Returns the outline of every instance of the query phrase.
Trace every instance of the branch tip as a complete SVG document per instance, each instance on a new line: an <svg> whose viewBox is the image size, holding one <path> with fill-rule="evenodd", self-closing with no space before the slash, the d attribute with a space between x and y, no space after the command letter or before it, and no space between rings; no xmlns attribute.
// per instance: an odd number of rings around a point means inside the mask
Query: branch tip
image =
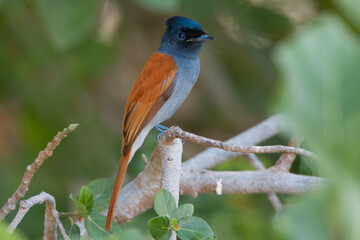
<svg viewBox="0 0 360 240"><path fill-rule="evenodd" d="M70 124L66 129L65 127L64 132L70 133L76 129L79 125L79 123L74 123Z"/></svg>

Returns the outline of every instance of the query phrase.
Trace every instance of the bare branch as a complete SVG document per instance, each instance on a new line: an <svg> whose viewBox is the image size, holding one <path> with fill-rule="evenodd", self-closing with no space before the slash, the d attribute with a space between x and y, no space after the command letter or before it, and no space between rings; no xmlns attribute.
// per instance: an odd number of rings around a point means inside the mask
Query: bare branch
<svg viewBox="0 0 360 240"><path fill-rule="evenodd" d="M179 195L180 180L182 172L181 167L182 152L183 148L181 140L177 139L162 137L159 142L160 148L159 146L160 152L159 156L162 164L162 170L163 168L161 179L161 184L162 188L168 190L173 196L177 205L178 205Z"/></svg>
<svg viewBox="0 0 360 240"><path fill-rule="evenodd" d="M280 157L278 161L275 163L274 168L278 169L276 170L284 171L288 172L290 169L296 157L296 154L290 153L283 153ZM288 146L293 147L300 147L300 145L303 139L294 136L294 137L291 138L288 144Z"/></svg>
<svg viewBox="0 0 360 240"><path fill-rule="evenodd" d="M318 177L298 175L290 173L285 173L278 171L269 170L247 171L234 172L228 171L218 172L203 170L204 171L190 172L186 172L182 175L180 188L181 194L187 194L195 197L199 194L208 193L216 193L217 181L218 179L222 179L222 189L223 193L241 193L245 194L254 193L272 193L297 194L305 192L315 188L324 183L324 180Z"/></svg>
<svg viewBox="0 0 360 240"><path fill-rule="evenodd" d="M286 126L284 119L282 115L275 115L267 119L251 128L228 140L226 143L236 144L245 146L246 145L254 145L264 141L283 131ZM229 152L218 149L212 148L208 148L202 152L183 163L183 171L198 171L204 169L209 169L231 158L239 155L239 153Z"/></svg>
<svg viewBox="0 0 360 240"><path fill-rule="evenodd" d="M279 196L275 193L269 193L268 192L267 197L275 211L276 212L280 211L283 207L283 205L281 201L280 200Z"/></svg>
<svg viewBox="0 0 360 240"><path fill-rule="evenodd" d="M46 207L45 212L44 231L44 240L47 239L45 240L57 239L57 223L56 218L58 218L58 214L56 210L55 198L49 195L47 198L52 200L46 200L45 203Z"/></svg>
<svg viewBox="0 0 360 240"><path fill-rule="evenodd" d="M78 124L71 124L62 131L57 133L51 142L49 142L44 150L40 152L35 160L32 164L27 166L24 176L20 185L13 195L8 200L3 206L0 210L0 220L5 218L7 214L16 208L16 204L25 194L31 181L31 180L35 173L43 163L48 157L52 156L53 152L63 139L66 138L69 133L75 130Z"/></svg>
<svg viewBox="0 0 360 240"><path fill-rule="evenodd" d="M181 165L183 146L181 140L177 138L170 138L165 136L160 139L158 143L160 152L159 151L159 155L162 166L163 171L162 172L161 183L161 187L169 191L173 196L175 200L177 207L178 205L179 198L180 180L182 172ZM176 233L173 229L172 234L169 240L176 240Z"/></svg>
<svg viewBox="0 0 360 240"><path fill-rule="evenodd" d="M58 225L62 234L65 239L69 240L69 238L66 234L64 228L59 220L58 213L56 209L56 205L55 198L49 194L45 192L41 192L40 194L32 197L26 200L20 201L20 207L17 214L7 229L10 233L14 231L23 218L30 209L32 207L37 204L42 204L44 201L46 204L45 216L44 233L44 239L57 239L57 234L56 229Z"/></svg>
<svg viewBox="0 0 360 240"><path fill-rule="evenodd" d="M60 220L58 216L56 219L56 222L59 228L61 233L65 240L70 240L70 239L67 235L65 229Z"/></svg>
<svg viewBox="0 0 360 240"><path fill-rule="evenodd" d="M275 211L277 212L281 210L283 206L277 194L273 193L268 193L267 196ZM246 154L246 156L249 161L255 169L260 170L265 170L265 168L261 161L259 160L255 154L251 153L252 154Z"/></svg>
<svg viewBox="0 0 360 240"><path fill-rule="evenodd" d="M180 183L180 194L187 194L196 197L198 193L215 193L218 182L221 178L222 189L222 193L270 193L272 192L293 194L302 193L320 185L325 181L321 178L309 176L304 176L287 173L268 169L270 170L258 171L230 172L214 172L202 170L203 171L187 172L183 173ZM144 171L139 174L136 178L124 187L119 195L117 208L115 214L115 219L120 225L130 221L136 216L144 212L148 209L152 207L153 199L154 194L161 189L160 182L161 182L162 170L160 159L160 149L161 145L158 145L152 155L149 163L146 167Z"/></svg>
<svg viewBox="0 0 360 240"><path fill-rule="evenodd" d="M193 134L185 131L178 127L172 127L165 133L174 138L179 138L193 142L200 145L217 148L228 151L246 154L251 153L292 153L305 156L313 159L317 159L317 156L313 153L303 149L294 147L290 147L281 145L265 146L242 146L211 139Z"/></svg>
<svg viewBox="0 0 360 240"><path fill-rule="evenodd" d="M205 171L198 168L205 168L212 167L224 161L230 157L237 156L238 153L227 152L217 149L208 149L191 160L184 163L183 166L184 172L181 178L180 187L180 193L195 196L199 193L216 193L216 187L220 185L222 193L286 193L291 194L302 193L322 184L324 180L320 178L309 176L304 176L273 170L272 169L259 171L231 172L217 172ZM151 156L150 161L146 166L144 171L122 189L118 199L118 204L115 213L115 219L117 223L122 224L130 221L136 216L152 207L153 199L154 194L161 189L161 178L163 175L162 165L160 159L162 144L158 144ZM265 140L283 130L285 126L281 116L274 116L230 140L230 142L234 142L240 144L255 144ZM170 134L165 134L165 137L173 138Z"/></svg>

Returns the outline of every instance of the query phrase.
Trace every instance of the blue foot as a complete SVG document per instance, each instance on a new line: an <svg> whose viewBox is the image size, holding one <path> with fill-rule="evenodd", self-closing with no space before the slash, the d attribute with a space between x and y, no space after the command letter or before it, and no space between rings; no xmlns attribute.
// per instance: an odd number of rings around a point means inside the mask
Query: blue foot
<svg viewBox="0 0 360 240"><path fill-rule="evenodd" d="M159 133L160 134L156 137L155 141L155 145L158 141L165 133L169 128L160 124L158 124L154 127Z"/></svg>
<svg viewBox="0 0 360 240"><path fill-rule="evenodd" d="M165 131L169 130L169 128L160 124L158 124L154 127L158 132L162 133L167 132Z"/></svg>

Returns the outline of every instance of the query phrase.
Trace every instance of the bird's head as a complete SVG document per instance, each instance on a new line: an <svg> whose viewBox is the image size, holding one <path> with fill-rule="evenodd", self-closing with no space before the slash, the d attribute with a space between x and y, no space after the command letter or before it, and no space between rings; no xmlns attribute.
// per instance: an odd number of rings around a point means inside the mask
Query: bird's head
<svg viewBox="0 0 360 240"><path fill-rule="evenodd" d="M166 19L165 23L167 27L162 39L161 45L159 49L161 51L172 55L176 55L188 58L192 58L197 57L199 53L204 42L210 40L214 40L215 38L211 36L206 34L203 30L200 24L193 20L185 17L176 16Z"/></svg>

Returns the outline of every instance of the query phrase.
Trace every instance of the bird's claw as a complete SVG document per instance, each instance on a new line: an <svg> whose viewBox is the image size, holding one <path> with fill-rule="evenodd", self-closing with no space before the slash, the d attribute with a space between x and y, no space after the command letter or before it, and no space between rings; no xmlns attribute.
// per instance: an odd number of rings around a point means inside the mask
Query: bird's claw
<svg viewBox="0 0 360 240"><path fill-rule="evenodd" d="M164 132L160 132L162 133L159 133L157 137L155 139L155 144L157 144L162 136L166 133Z"/></svg>
<svg viewBox="0 0 360 240"><path fill-rule="evenodd" d="M159 140L165 133L169 128L160 124L157 124L154 128L159 132L158 136L155 139L155 144L157 144Z"/></svg>

